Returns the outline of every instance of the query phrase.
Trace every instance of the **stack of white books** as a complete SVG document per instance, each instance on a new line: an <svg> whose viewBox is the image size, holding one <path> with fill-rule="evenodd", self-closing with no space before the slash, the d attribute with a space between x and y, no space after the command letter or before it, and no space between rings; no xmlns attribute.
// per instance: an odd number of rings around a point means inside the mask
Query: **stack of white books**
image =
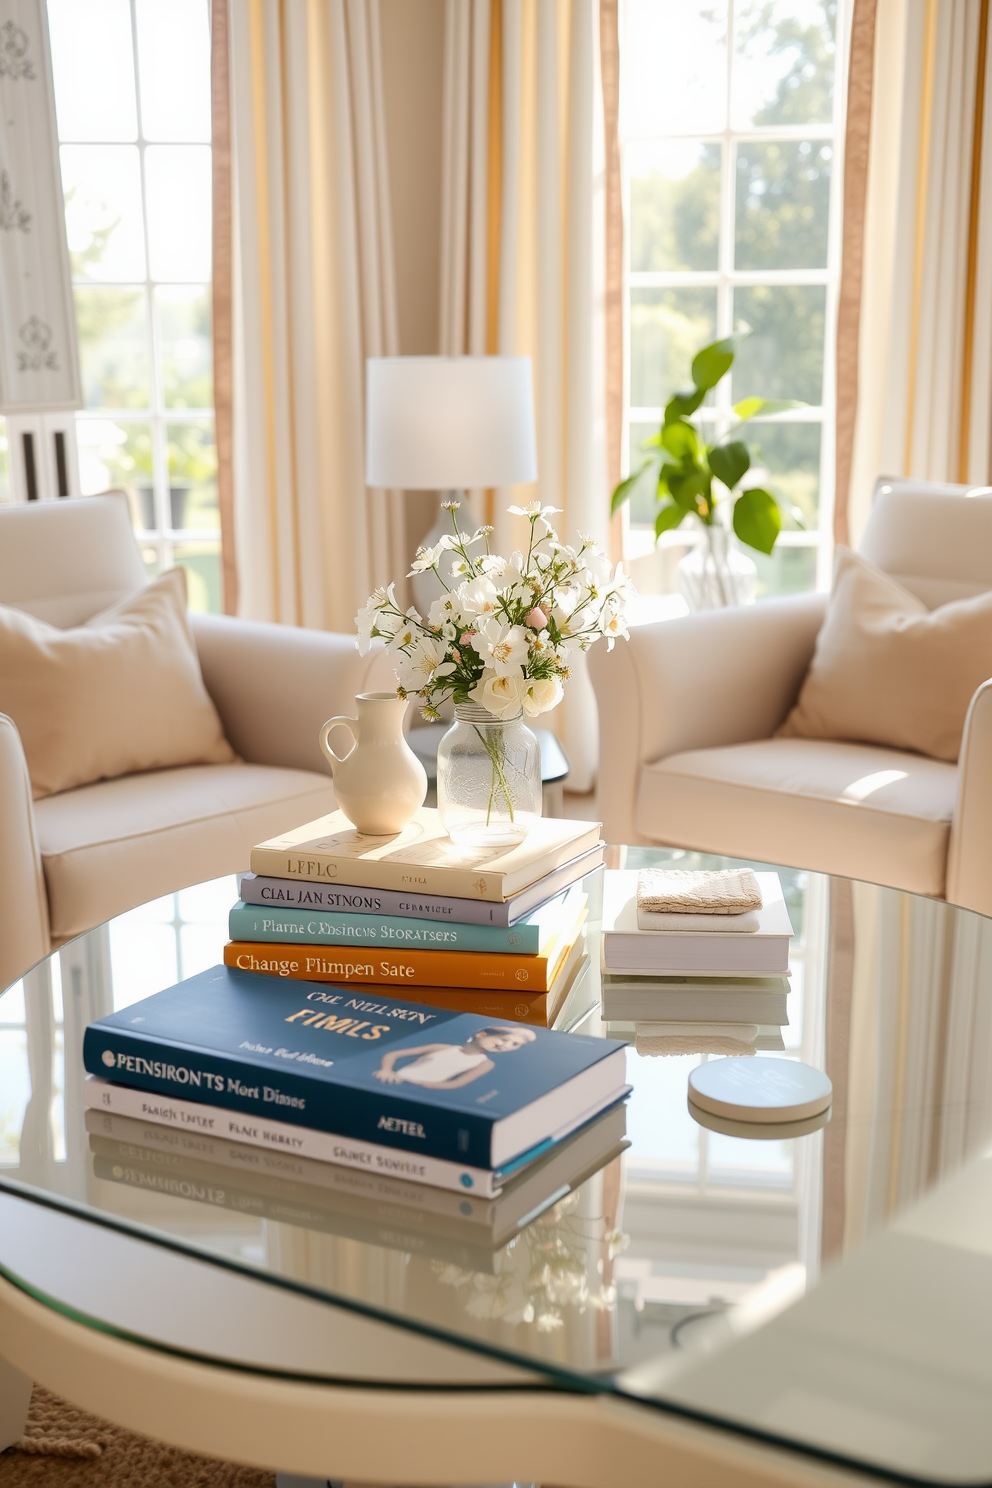
<svg viewBox="0 0 992 1488"><path fill-rule="evenodd" d="M782 1028L788 1025L789 959L793 928L776 873L755 873L761 905L744 914L710 913L651 914L638 907L638 870L608 870L605 878L602 946L602 1005L605 1020L636 1024L639 1050L650 1053L739 1053L783 1050Z"/></svg>

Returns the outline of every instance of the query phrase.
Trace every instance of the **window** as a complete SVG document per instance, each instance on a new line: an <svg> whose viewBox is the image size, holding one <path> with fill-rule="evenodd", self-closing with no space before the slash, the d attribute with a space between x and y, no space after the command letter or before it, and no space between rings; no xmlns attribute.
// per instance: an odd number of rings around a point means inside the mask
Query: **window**
<svg viewBox="0 0 992 1488"><path fill-rule="evenodd" d="M770 559L747 550L758 566L759 594L793 592L825 583L829 574L833 463L832 346L839 259L839 196L835 181L843 102L837 72L841 20L833 0L626 0L622 22L621 128L627 232L627 385L624 450L636 462L640 440L656 431L667 397L689 383L690 358L701 345L737 330L748 330L732 371L695 417L708 440L724 435L733 423L732 404L749 395L802 400L805 406L752 423L748 436L760 448L749 477L779 496L786 527ZM692 538L687 526L665 535L655 553L653 495L646 491L628 510L625 548L642 592L672 592L676 563Z"/></svg>
<svg viewBox="0 0 992 1488"><path fill-rule="evenodd" d="M49 0L55 92L85 409L76 416L81 488L84 494L116 486L126 489L146 564L153 575L178 562L187 568L191 608L220 610L220 541L213 412L210 278L211 268L210 40L207 0Z"/></svg>

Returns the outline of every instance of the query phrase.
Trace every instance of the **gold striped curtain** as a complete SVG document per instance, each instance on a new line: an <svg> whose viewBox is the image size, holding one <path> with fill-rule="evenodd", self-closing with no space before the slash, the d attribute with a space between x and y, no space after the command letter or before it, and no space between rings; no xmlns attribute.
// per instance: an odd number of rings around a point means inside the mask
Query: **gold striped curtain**
<svg viewBox="0 0 992 1488"><path fill-rule="evenodd" d="M843 262L837 352L837 430L835 534L839 542L856 541L867 517L873 482L879 474L908 475L936 482L992 483L992 113L988 59L989 0L856 0L853 16L845 166Z"/></svg>
<svg viewBox="0 0 992 1488"><path fill-rule="evenodd" d="M345 631L354 630L354 616L374 586L402 576L408 567L402 498L395 492L367 492L364 483L364 361L368 355L396 354L399 349L383 99L378 0L236 0L229 10L231 108L232 248L233 511L240 613L250 617Z"/></svg>
<svg viewBox="0 0 992 1488"><path fill-rule="evenodd" d="M603 110L599 66L599 6L596 0L446 0L440 347L441 352L530 355L534 371L539 476L535 489L476 493L475 503L497 529L493 544L500 552L521 545L519 521L506 515L507 505L536 495L564 512L556 522L565 541L588 531L606 547L609 540L609 486L607 469L604 288L605 247ZM571 765L570 784L577 790L592 788L597 761L595 700L583 667L549 721L564 737Z"/></svg>

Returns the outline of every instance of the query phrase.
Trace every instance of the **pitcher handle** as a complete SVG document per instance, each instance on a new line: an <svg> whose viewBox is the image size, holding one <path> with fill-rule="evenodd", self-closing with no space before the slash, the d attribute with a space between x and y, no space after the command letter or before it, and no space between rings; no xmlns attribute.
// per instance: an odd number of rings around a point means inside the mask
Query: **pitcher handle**
<svg viewBox="0 0 992 1488"><path fill-rule="evenodd" d="M346 715L340 715L331 718L324 723L320 731L319 738L320 747L327 757L331 767L332 777L336 766L344 763L357 746L358 740L358 720ZM328 737L331 731L338 726L343 726L349 729L354 741L351 750L343 757L338 755L329 744Z"/></svg>

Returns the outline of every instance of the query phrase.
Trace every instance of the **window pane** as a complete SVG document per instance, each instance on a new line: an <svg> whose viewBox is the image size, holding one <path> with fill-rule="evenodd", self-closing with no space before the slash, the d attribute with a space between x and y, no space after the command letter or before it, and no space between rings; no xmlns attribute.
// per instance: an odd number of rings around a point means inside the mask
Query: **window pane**
<svg viewBox="0 0 992 1488"><path fill-rule="evenodd" d="M150 405L150 364L148 324L144 290L78 286L74 289L76 317L85 406L92 408L144 408Z"/></svg>
<svg viewBox="0 0 992 1488"><path fill-rule="evenodd" d="M139 153L136 146L62 146L61 159L69 247L73 277L98 281L139 281L145 278L144 236L142 218Z"/></svg>
<svg viewBox="0 0 992 1488"><path fill-rule="evenodd" d="M211 408L213 399L212 377L211 302L208 286L171 286L156 288L155 299L158 333L161 352L164 403L168 408Z"/></svg>
<svg viewBox="0 0 992 1488"><path fill-rule="evenodd" d="M145 153L145 168L151 277L158 280L205 281L211 278L211 152L209 146L150 146Z"/></svg>
<svg viewBox="0 0 992 1488"><path fill-rule="evenodd" d="M700 348L716 338L716 289L632 289L630 316L631 406L638 408L661 407L679 389L691 385L691 361Z"/></svg>
<svg viewBox="0 0 992 1488"><path fill-rule="evenodd" d="M621 100L624 113L623 124L625 135L712 133L723 129L726 121L726 4L711 0L628 0Z"/></svg>
<svg viewBox="0 0 992 1488"><path fill-rule="evenodd" d="M716 270L718 263L720 166L721 146L688 141L651 145L639 142L631 146L627 156L631 174L630 221L630 259L632 271L683 271Z"/></svg>
<svg viewBox="0 0 992 1488"><path fill-rule="evenodd" d="M734 297L735 329L749 329L751 333L742 343L732 372L732 394L734 402L749 396L799 400L818 407L822 397L825 315L825 288L821 286L780 286L736 289Z"/></svg>
<svg viewBox="0 0 992 1488"><path fill-rule="evenodd" d="M211 136L210 106L209 29L206 0L137 0L136 12L143 134L147 140L174 141L209 141Z"/></svg>
<svg viewBox="0 0 992 1488"><path fill-rule="evenodd" d="M755 125L830 123L833 109L835 3L830 0L740 0L735 9L735 47L732 116L733 127L746 128Z"/></svg>
<svg viewBox="0 0 992 1488"><path fill-rule="evenodd" d="M736 266L741 269L823 268L827 263L828 223L832 149L828 142L786 141L766 144L742 143L738 146L736 193Z"/></svg>
<svg viewBox="0 0 992 1488"><path fill-rule="evenodd" d="M87 140L107 142L137 139L130 9L128 0L50 0L48 5L59 138L64 141Z"/></svg>
<svg viewBox="0 0 992 1488"><path fill-rule="evenodd" d="M754 423L749 426L748 437L752 458L752 468L748 475L749 483L768 486L780 500L786 528L799 529L803 523L793 515L793 508L798 509L808 531L816 531L818 523L820 449L822 430L820 424L786 423Z"/></svg>
<svg viewBox="0 0 992 1488"><path fill-rule="evenodd" d="M93 494L112 487L124 489L128 495L135 529L155 528L152 471L152 447L150 427L146 422L128 422L105 419L77 418L77 431L82 495Z"/></svg>
<svg viewBox="0 0 992 1488"><path fill-rule="evenodd" d="M222 606L220 542L205 544L184 544L175 548L173 555L176 564L185 567L187 575L188 595L188 608L198 612L221 613Z"/></svg>
<svg viewBox="0 0 992 1488"><path fill-rule="evenodd" d="M804 592L816 588L817 550L816 546L786 547L777 544L771 555L767 556L747 547L745 551L755 563L758 571L757 598Z"/></svg>
<svg viewBox="0 0 992 1488"><path fill-rule="evenodd" d="M216 531L219 527L216 480L216 453L213 423L170 423L167 428L171 513L172 527L177 530L199 530Z"/></svg>

